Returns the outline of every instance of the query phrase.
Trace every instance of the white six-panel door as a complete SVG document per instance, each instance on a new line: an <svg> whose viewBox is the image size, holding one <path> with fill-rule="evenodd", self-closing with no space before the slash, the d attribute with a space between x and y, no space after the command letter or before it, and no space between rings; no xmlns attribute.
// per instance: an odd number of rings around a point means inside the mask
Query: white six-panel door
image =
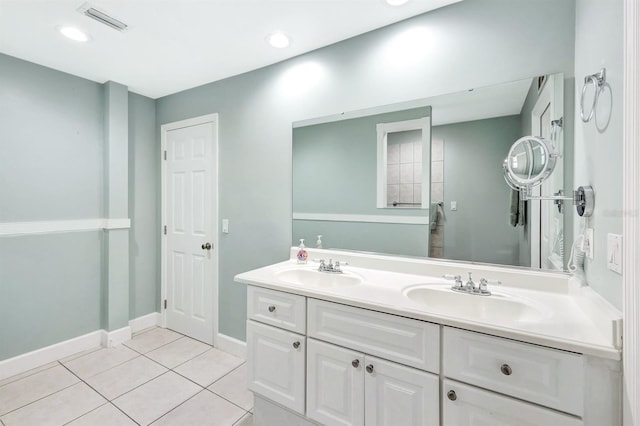
<svg viewBox="0 0 640 426"><path fill-rule="evenodd" d="M163 242L164 302L166 326L177 331L209 344L214 344L214 320L217 316L215 298L217 291L217 227L217 115L162 126L164 151L163 156Z"/></svg>

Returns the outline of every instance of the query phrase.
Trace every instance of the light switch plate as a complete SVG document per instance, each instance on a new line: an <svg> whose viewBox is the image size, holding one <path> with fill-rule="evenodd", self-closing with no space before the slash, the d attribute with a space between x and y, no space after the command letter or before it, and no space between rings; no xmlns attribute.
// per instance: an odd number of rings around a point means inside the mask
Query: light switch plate
<svg viewBox="0 0 640 426"><path fill-rule="evenodd" d="M222 222L222 231L224 234L228 234L229 232L229 220L227 219L223 219Z"/></svg>
<svg viewBox="0 0 640 426"><path fill-rule="evenodd" d="M607 234L607 260L608 268L613 271L622 274L622 236L618 234Z"/></svg>
<svg viewBox="0 0 640 426"><path fill-rule="evenodd" d="M583 251L585 252L585 256L589 259L593 259L594 255L594 232L592 228L588 228L585 232L585 235L583 243Z"/></svg>
<svg viewBox="0 0 640 426"><path fill-rule="evenodd" d="M451 201L450 206L450 210L453 211L457 211L457 201Z"/></svg>

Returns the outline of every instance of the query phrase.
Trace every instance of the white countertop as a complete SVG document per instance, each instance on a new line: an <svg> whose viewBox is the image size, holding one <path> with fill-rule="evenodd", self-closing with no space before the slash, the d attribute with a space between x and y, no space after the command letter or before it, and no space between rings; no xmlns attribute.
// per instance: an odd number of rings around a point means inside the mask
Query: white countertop
<svg viewBox="0 0 640 426"><path fill-rule="evenodd" d="M281 280L279 274L286 270L298 269L317 270L318 264L311 261L305 265L298 265L295 259L297 248L292 248L290 260L240 274L234 278L238 282L402 316L564 350L616 360L620 360L622 320L620 313L592 290L568 274L541 272L525 269L451 262L429 259L407 258L333 250L308 249L310 259L333 259L348 263L343 269L346 276L358 277L362 281L359 285L327 287L305 285ZM499 320L473 318L463 313L447 316L447 309L430 309L406 296L406 291L419 284L446 291L453 283L442 278L443 273L465 275L472 272L477 283L481 277L501 280L502 286L488 285L494 297L511 298L525 302L543 314L533 320L511 320L503 318ZM482 296L460 294L459 297L478 298Z"/></svg>

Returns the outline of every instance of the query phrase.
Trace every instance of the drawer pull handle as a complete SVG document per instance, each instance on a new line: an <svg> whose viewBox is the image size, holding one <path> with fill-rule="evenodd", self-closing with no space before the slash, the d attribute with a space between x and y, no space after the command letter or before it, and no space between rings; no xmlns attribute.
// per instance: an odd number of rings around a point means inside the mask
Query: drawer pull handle
<svg viewBox="0 0 640 426"><path fill-rule="evenodd" d="M374 367L371 363L370 365L366 366L366 371L369 373L373 373Z"/></svg>
<svg viewBox="0 0 640 426"><path fill-rule="evenodd" d="M272 305L271 304L268 308L269 313L270 312L274 312L276 310L276 306Z"/></svg>
<svg viewBox="0 0 640 426"><path fill-rule="evenodd" d="M510 366L507 364L503 364L500 368L500 369L503 374L508 376L512 374L512 370Z"/></svg>
<svg viewBox="0 0 640 426"><path fill-rule="evenodd" d="M447 398L452 401L456 401L457 400L457 396L455 391L454 390L450 390L447 394Z"/></svg>
<svg viewBox="0 0 640 426"><path fill-rule="evenodd" d="M297 341L293 343L293 348L298 349L300 347L300 343L301 342Z"/></svg>
<svg viewBox="0 0 640 426"><path fill-rule="evenodd" d="M353 363L351 363L354 368L358 368L359 367L359 363L360 363L359 359L356 359L351 362Z"/></svg>

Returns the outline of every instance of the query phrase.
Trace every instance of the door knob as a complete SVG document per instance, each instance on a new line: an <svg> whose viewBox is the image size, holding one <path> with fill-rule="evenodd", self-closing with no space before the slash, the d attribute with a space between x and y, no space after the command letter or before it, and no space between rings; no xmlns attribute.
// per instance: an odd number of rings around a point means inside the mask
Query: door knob
<svg viewBox="0 0 640 426"><path fill-rule="evenodd" d="M300 347L300 343L301 342L297 341L293 343L293 348L298 349Z"/></svg>
<svg viewBox="0 0 640 426"><path fill-rule="evenodd" d="M353 363L351 363L354 368L358 368L360 363L359 359L356 359L351 362Z"/></svg>
<svg viewBox="0 0 640 426"><path fill-rule="evenodd" d="M454 390L450 390L447 394L447 398L452 401L453 401L457 400L457 396L455 391Z"/></svg>
<svg viewBox="0 0 640 426"><path fill-rule="evenodd" d="M502 365L501 366L501 371L504 375L508 375L507 376L512 374L512 369L508 364L504 364Z"/></svg>
<svg viewBox="0 0 640 426"><path fill-rule="evenodd" d="M211 250L212 246L211 243L207 242L208 243L202 244L201 248L204 250Z"/></svg>
<svg viewBox="0 0 640 426"><path fill-rule="evenodd" d="M369 373L373 373L374 367L371 363L370 365L366 366L366 371Z"/></svg>

